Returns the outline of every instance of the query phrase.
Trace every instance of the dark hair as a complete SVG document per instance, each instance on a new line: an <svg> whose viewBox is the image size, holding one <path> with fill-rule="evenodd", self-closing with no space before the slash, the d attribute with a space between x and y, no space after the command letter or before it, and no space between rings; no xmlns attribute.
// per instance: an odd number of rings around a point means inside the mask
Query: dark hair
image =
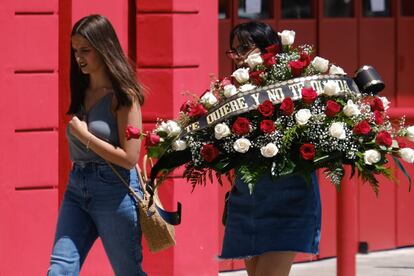
<svg viewBox="0 0 414 276"><path fill-rule="evenodd" d="M249 21L251 22L242 23L237 25L231 30L230 37L230 48L232 48L233 42L236 37L242 44L254 44L262 51L260 52L265 52L265 48L269 46L274 44L281 45L280 39L277 33L273 29L270 25L261 22Z"/></svg>
<svg viewBox="0 0 414 276"><path fill-rule="evenodd" d="M104 62L111 81L118 104L117 109L121 106L131 106L134 100L138 100L139 104L143 105L144 99L143 87L138 82L136 78L135 71L124 54L114 29L112 25L107 18L101 15L89 15L76 22L72 29L71 36L80 35L86 39L90 43L101 56ZM80 109L85 97L85 92L89 85L89 76L81 72L75 57L73 48L71 46L70 90L71 88L71 101L68 114L76 114Z"/></svg>

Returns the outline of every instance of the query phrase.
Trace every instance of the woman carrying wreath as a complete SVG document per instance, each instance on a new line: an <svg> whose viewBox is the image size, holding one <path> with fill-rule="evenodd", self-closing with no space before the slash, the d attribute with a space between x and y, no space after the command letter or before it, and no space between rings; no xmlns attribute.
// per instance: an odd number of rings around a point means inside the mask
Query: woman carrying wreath
<svg viewBox="0 0 414 276"><path fill-rule="evenodd" d="M312 172L312 180L310 184L301 176L294 173L274 180L269 172L263 174L255 185L252 193L241 178L240 171L236 170L236 178L228 200L226 224L222 250L220 259L244 259L249 276L283 276L289 274L293 260L298 252L317 254L319 249L321 221L321 206L319 190L316 174ZM227 53L233 60L237 68L247 67L245 63L248 56L258 53L264 55L269 47L282 49L280 40L276 32L268 24L253 22L240 24L234 27L230 35L230 43L231 49Z"/></svg>

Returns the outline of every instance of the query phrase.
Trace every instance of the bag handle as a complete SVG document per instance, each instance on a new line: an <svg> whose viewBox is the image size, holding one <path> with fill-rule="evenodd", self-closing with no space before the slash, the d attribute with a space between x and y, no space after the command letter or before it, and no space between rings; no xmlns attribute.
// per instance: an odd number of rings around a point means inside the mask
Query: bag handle
<svg viewBox="0 0 414 276"><path fill-rule="evenodd" d="M146 207L144 203L137 193L133 190L127 182L119 173L111 163L106 160L105 160L108 165L118 177L124 185L128 190L131 195L140 203L142 207ZM137 164L135 167L136 172L139 179L140 184L143 190L145 190L145 188L143 185L143 180L141 172L141 170ZM144 196L145 198L145 193Z"/></svg>
<svg viewBox="0 0 414 276"><path fill-rule="evenodd" d="M149 161L151 169L153 166L153 160L146 155L144 155L143 159L142 163L143 161L143 170L142 175L144 179L144 181L148 181L147 169L148 159Z"/></svg>
<svg viewBox="0 0 414 276"><path fill-rule="evenodd" d="M146 190L149 194L150 196L148 205L149 207L153 204L154 204L161 217L168 223L172 225L179 225L181 222L181 214L182 206L180 202L177 202L177 211L167 211L162 208L162 206L159 206L157 202L155 201L154 200L154 196L160 184L156 182L154 186L152 186L147 184L146 186ZM150 167L152 169L154 165L153 162L152 158L151 158L146 155L144 155L143 160L143 176L145 183L150 183L150 181L147 174L147 165L149 161Z"/></svg>
<svg viewBox="0 0 414 276"><path fill-rule="evenodd" d="M115 168L109 161L105 160L108 165L118 177L124 185L128 190L129 192L146 211L147 215L150 216L154 213L150 211L153 200L154 195L158 185L155 185L155 187L150 195L148 206L144 202L135 191L131 188L129 184L119 173ZM173 212L167 211L162 208L155 201L154 203L155 207L160 215L163 219L163 220L172 225L177 225L181 223L181 203L177 201L177 211ZM148 159L147 155L145 155L143 161L144 166L143 174L137 163L135 169L137 173L141 187L144 192L144 198L146 195L146 188L147 178L146 168ZM151 167L153 166L153 161L149 158Z"/></svg>

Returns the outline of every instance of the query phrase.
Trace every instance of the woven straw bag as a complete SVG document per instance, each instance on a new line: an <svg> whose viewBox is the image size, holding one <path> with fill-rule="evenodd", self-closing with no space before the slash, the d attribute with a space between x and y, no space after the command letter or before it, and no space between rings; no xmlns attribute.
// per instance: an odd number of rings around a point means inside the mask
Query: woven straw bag
<svg viewBox="0 0 414 276"><path fill-rule="evenodd" d="M139 214L141 229L150 251L153 252L158 252L175 245L174 230L174 226L169 224L160 216L159 211L161 211L162 206L158 196L156 188L154 190L153 200L155 204L153 204L148 208L150 196L146 189L147 181L148 180L146 171L148 160L152 168L152 160L145 155L143 159L143 171L141 171L140 167L136 164L136 170L144 195L143 199L130 187L128 182L118 173L111 163L107 162L114 172L120 179L124 185L128 188L129 192L136 202L137 208L139 210Z"/></svg>

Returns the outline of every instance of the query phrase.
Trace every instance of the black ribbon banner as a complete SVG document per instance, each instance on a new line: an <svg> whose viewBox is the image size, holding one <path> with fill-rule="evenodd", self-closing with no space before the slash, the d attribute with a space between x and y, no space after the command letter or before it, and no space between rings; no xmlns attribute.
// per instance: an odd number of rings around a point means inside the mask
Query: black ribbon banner
<svg viewBox="0 0 414 276"><path fill-rule="evenodd" d="M237 115L256 109L258 105L269 99L274 104L280 104L285 98L289 97L294 101L302 98L301 93L302 88L310 85L317 93L318 95L323 93L325 83L330 80L336 82L342 92L359 92L358 86L356 84L353 79L344 76L332 75L315 75L317 76L302 77L280 82L276 84L262 87L239 93L227 99L215 107L206 114L188 126L180 133L179 138L182 138L191 132L200 130L217 124L230 117Z"/></svg>

